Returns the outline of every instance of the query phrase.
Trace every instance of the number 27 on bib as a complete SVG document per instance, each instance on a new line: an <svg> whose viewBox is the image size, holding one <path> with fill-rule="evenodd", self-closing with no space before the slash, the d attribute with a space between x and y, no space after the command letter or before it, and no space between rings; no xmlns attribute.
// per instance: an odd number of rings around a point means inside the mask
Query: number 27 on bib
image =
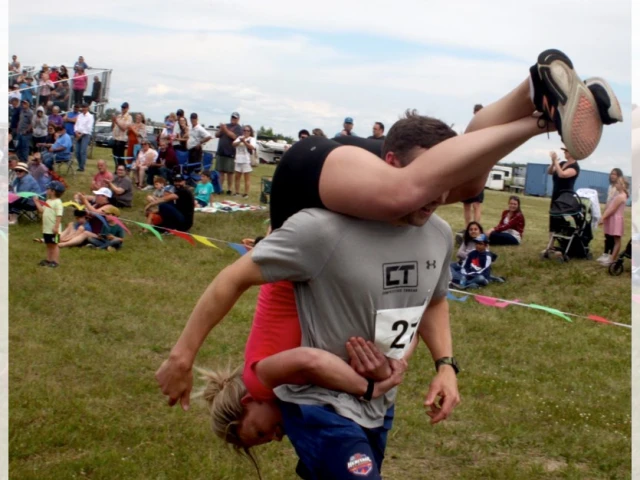
<svg viewBox="0 0 640 480"><path fill-rule="evenodd" d="M421 306L394 309L378 310L376 314L375 333L375 345L383 354L391 358L397 359L401 359L414 338L417 329L427 305L425 304Z"/></svg>

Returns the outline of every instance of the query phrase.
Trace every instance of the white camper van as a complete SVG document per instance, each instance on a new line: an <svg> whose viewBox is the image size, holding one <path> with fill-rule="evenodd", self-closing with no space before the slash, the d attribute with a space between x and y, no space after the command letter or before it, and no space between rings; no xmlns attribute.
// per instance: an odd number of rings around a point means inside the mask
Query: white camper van
<svg viewBox="0 0 640 480"><path fill-rule="evenodd" d="M502 191L505 187L505 172L501 170L492 170L489 175L485 184L485 188L492 190Z"/></svg>

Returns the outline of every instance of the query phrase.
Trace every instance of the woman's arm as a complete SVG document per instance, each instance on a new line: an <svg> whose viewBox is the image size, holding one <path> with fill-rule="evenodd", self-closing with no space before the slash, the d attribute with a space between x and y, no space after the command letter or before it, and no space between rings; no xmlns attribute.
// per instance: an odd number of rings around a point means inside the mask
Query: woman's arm
<svg viewBox="0 0 640 480"><path fill-rule="evenodd" d="M562 179L571 178L577 175L577 171L572 165L564 169L558 167L556 170L557 170L557 174L559 178L564 178Z"/></svg>
<svg viewBox="0 0 640 480"><path fill-rule="evenodd" d="M622 203L626 202L627 198L626 195L617 195L611 203L606 209L600 220L600 223L613 215Z"/></svg>
<svg viewBox="0 0 640 480"><path fill-rule="evenodd" d="M363 396L368 390L368 380L354 371L347 363L337 356L324 350L306 347L298 347L266 358L257 363L255 367L257 376L264 385L272 389L280 385L287 384L305 385L310 384L337 391L342 391L357 396ZM397 367L387 379L376 383L374 390L374 398L380 396L401 383L403 372Z"/></svg>
<svg viewBox="0 0 640 480"><path fill-rule="evenodd" d="M519 217L523 216L520 212L510 217L507 223L504 223L504 220L509 211L505 211L502 215L501 219L498 225L491 230L497 232L512 229L518 230L517 226L519 225L520 221Z"/></svg>

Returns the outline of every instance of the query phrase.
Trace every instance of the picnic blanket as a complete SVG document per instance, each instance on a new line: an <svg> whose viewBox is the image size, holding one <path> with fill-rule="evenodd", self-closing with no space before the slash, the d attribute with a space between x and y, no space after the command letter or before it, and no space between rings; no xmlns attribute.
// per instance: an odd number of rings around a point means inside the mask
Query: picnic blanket
<svg viewBox="0 0 640 480"><path fill-rule="evenodd" d="M227 213L265 210L268 207L262 206L246 204L242 204L231 201L224 201L222 202L215 202L206 207L199 207L195 208L195 212L210 213L216 213L220 212Z"/></svg>

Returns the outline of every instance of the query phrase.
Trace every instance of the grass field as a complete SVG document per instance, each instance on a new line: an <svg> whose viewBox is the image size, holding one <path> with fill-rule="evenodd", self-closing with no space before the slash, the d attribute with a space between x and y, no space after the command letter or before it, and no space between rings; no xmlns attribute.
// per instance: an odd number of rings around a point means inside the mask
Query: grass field
<svg viewBox="0 0 640 480"><path fill-rule="evenodd" d="M178 237L165 237L162 243L150 235L127 236L123 250L113 254L85 249L62 250L60 269L45 269L36 265L44 256L44 246L32 242L41 226L23 223L10 229L10 473L14 479L256 479L252 464L234 454L212 435L204 407L195 404L189 412L168 408L155 383L154 372L167 355L202 291L219 271L239 256L228 247L220 251L200 245L194 247ZM458 381L463 401L449 421L431 427L421 405L434 370L426 348L420 346L399 393L395 423L389 439L383 472L386 479L631 479L630 330L575 318L573 324L546 313L514 306L501 310L469 302L450 302L455 352L463 369ZM492 284L481 293L544 305L583 315L596 314L617 322L630 323L630 274L612 277L595 262L575 260L565 264L538 258L546 243L549 199L522 197L522 206L527 222L523 246L492 249L500 255L494 272L507 277L507 284ZM257 288L244 295L225 321L210 336L196 361L201 367L240 362L251 321ZM264 233L268 212L197 215L192 233L234 241ZM257 449L264 479L292 479L296 458L287 440ZM482 224L488 229L496 224L509 195L487 191ZM63 200L71 200L71 192L88 190L96 162L90 160L86 173L77 174ZM438 211L456 231L462 229L462 205L452 205ZM251 203L258 204L260 176L272 172L272 166L255 169ZM136 207L124 213L123 217L142 221L143 193L137 193ZM602 254L602 231L598 231L591 245L595 256ZM94 158L111 159L108 151L96 148ZM628 241L630 226L628 218L623 245ZM64 223L71 220L72 209L66 209Z"/></svg>

